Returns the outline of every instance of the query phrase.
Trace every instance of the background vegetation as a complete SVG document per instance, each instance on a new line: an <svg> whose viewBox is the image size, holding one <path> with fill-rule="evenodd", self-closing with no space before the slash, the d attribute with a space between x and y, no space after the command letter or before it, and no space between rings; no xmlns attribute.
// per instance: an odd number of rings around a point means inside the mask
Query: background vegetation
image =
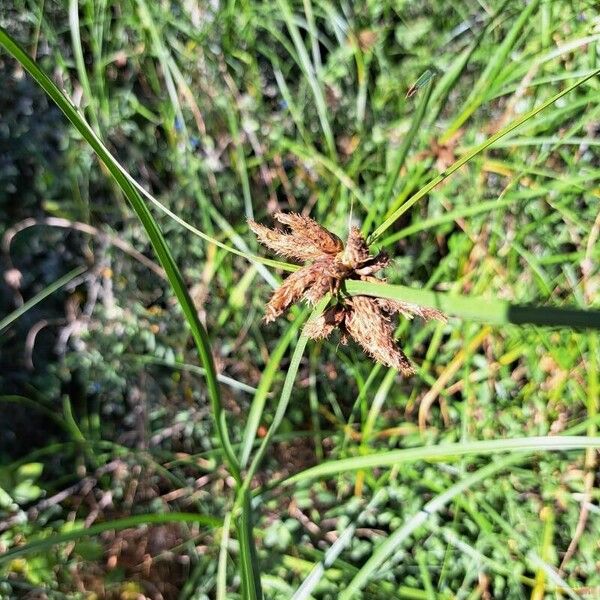
<svg viewBox="0 0 600 600"><path fill-rule="evenodd" d="M15 1L0 6L0 26L26 50L22 57L5 32L0 39L0 194L3 277L0 299L0 596L8 598L293 598L592 598L600 596L600 492L596 453L600 403L598 315L600 287L599 12L593 1L402 1L150 2L145 0ZM393 255L387 282L412 288L380 287L371 292L441 304L451 316L447 324L401 321L398 335L418 374L408 379L369 361L355 345L307 342L298 332L309 311L301 307L274 325L261 325L264 303L288 267L266 260L245 222L248 216L269 225L276 209L308 213L343 238L353 222Z"/></svg>

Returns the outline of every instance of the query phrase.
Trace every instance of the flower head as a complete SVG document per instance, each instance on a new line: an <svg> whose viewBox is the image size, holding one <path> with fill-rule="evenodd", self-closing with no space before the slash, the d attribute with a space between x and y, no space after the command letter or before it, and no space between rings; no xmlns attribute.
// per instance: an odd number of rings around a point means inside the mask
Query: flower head
<svg viewBox="0 0 600 600"><path fill-rule="evenodd" d="M377 280L373 275L390 264L386 253L371 254L365 239L357 227L351 228L345 245L333 234L309 217L293 213L275 213L274 218L289 228L287 232L271 229L253 221L249 221L249 226L263 244L282 256L293 259L310 262L289 276L273 294L266 307L264 320L268 323L273 321L298 300L303 299L313 305L329 292L336 296L337 303L306 324L303 334L312 339L327 338L336 328L341 331L344 344L349 334L374 359L407 375L414 372L409 360L394 339L394 329L390 317L397 312L410 319L415 315L428 319L432 318L445 321L444 315L436 310L398 301L364 296L342 297L339 293L344 279Z"/></svg>

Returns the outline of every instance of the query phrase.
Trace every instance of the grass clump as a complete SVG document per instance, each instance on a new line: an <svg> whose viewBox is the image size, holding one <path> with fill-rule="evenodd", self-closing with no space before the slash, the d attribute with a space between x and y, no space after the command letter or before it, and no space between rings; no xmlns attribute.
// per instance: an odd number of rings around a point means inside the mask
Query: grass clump
<svg viewBox="0 0 600 600"><path fill-rule="evenodd" d="M480 3L357 2L352 5L280 0L274 5L71 1L66 6L20 0L0 10L4 292L0 301L1 398L4 414L0 456L0 592L8 597L313 598L593 598L600 588L596 555L599 532L597 476L599 380L598 19L592 6L533 0ZM247 224L294 212L310 217L335 250L309 283L271 306L270 317L279 316L268 328L261 324L266 295L303 277L297 266L262 257ZM333 320L381 361L374 364L354 346L307 339L319 322L321 338ZM400 321L396 332L383 306L414 306L422 314L450 316L448 320ZM311 236L284 256L312 260ZM372 349L378 322L388 360ZM373 309L358 329L354 320L365 301ZM373 280L386 251L387 281ZM252 224L263 240L283 235ZM289 307L306 293L315 307Z"/></svg>

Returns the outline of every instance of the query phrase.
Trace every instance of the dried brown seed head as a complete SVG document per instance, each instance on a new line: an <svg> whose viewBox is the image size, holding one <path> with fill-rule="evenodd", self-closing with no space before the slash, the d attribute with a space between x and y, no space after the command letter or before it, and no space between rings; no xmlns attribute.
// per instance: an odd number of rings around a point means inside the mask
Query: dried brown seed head
<svg viewBox="0 0 600 600"><path fill-rule="evenodd" d="M409 360L394 339L394 329L388 318L384 314L375 299L367 296L354 296L350 301L352 309L345 319L345 326L349 334L360 344L363 349L377 361L389 367L395 368L407 376L413 374L414 370Z"/></svg>
<svg viewBox="0 0 600 600"><path fill-rule="evenodd" d="M304 244L308 243L326 254L335 255L343 249L343 243L336 235L324 228L315 221L309 217L295 213L286 213L278 212L274 216L279 222L288 226L292 231L294 236L300 240Z"/></svg>
<svg viewBox="0 0 600 600"><path fill-rule="evenodd" d="M248 224L250 228L257 236L260 242L278 254L285 257L301 261L306 261L315 260L327 256L327 252L322 249L309 240L304 239L297 234L284 233L264 226L249 219Z"/></svg>
<svg viewBox="0 0 600 600"><path fill-rule="evenodd" d="M273 294L266 308L264 320L268 323L274 320L298 300L303 299L314 305L329 292L337 296L344 279L360 279L364 281L381 281L372 275L390 264L388 256L383 252L375 256L371 255L365 239L358 228L351 227L345 249L339 238L308 217L293 213L276 213L275 218L290 229L290 233L283 233L251 221L249 225L263 244L282 255L304 261L313 261L288 277ZM338 298L341 302L308 322L302 332L309 338L318 339L328 337L336 327L341 331L344 345L348 334L359 343L364 350L376 360L387 366L395 368L407 376L414 372L409 360L394 339L394 329L389 317L397 312L410 319L416 314L425 319L437 319L445 322L445 316L439 311L404 302L366 296L355 296L350 298Z"/></svg>

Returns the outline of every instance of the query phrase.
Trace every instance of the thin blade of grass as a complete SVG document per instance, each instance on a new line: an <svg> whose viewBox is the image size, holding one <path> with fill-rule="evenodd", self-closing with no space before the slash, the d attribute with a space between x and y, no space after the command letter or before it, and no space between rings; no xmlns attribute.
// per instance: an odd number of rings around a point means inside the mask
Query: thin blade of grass
<svg viewBox="0 0 600 600"><path fill-rule="evenodd" d="M354 522L347 526L332 545L328 548L320 562L316 563L302 583L295 592L291 600L307 600L325 574L327 568L334 564L343 550L348 547L354 537L359 522L381 504L385 497L385 492L381 489L371 500L358 516Z"/></svg>
<svg viewBox="0 0 600 600"><path fill-rule="evenodd" d="M567 94L591 79L600 73L600 68L594 71L589 75L577 81L541 104L515 120L482 143L465 154L422 188L389 216L373 233L370 239L371 243L381 236L402 215L440 183L477 155L514 130Z"/></svg>
<svg viewBox="0 0 600 600"><path fill-rule="evenodd" d="M293 389L295 380L308 339L305 335L301 335L294 350L286 376L281 394L273 418L271 425L253 459L245 477L244 485L248 487L260 464L264 456L273 437L277 431L284 417ZM314 307L311 317L314 317L322 312L330 299L329 293Z"/></svg>
<svg viewBox="0 0 600 600"><path fill-rule="evenodd" d="M505 452L524 453L543 451L558 451L579 450L587 448L600 448L600 437L594 438L583 436L536 436L532 437L455 443L404 449L371 454L369 455L329 461L302 471L284 480L283 485L287 486L314 479L319 479L336 474L363 469L390 467L404 463L425 460L439 461L452 459L462 456L479 455L477 456L493 455Z"/></svg>
<svg viewBox="0 0 600 600"><path fill-rule="evenodd" d="M294 19L292 11L286 0L276 0L298 55L298 63L304 74L313 94L318 115L325 139L329 155L332 160L337 159L337 153L334 138L328 116L328 110L323 91L314 66L311 62L303 40Z"/></svg>
<svg viewBox="0 0 600 600"><path fill-rule="evenodd" d="M122 354L124 360L131 358L131 359L138 361L142 364L152 364L166 367L170 369L185 371L206 377L206 370L202 367L177 361L171 361L148 355ZM232 388L250 394L255 394L257 389L241 381L225 375L217 374L217 378L219 382Z"/></svg>
<svg viewBox="0 0 600 600"><path fill-rule="evenodd" d="M86 271L87 267L80 266L60 278L42 290L0 321L0 331L6 328L33 307L46 298L61 288L67 285L74 279Z"/></svg>
<svg viewBox="0 0 600 600"><path fill-rule="evenodd" d="M216 585L216 600L226 600L227 596L227 561L228 547L231 525L231 513L227 513L224 520L223 527L221 531L221 538L218 562Z"/></svg>
<svg viewBox="0 0 600 600"><path fill-rule="evenodd" d="M243 483L239 489L234 507L236 527L243 541L252 540L252 518L250 484L268 448L284 417L293 390L296 377L308 338L302 335L296 344L286 376L282 391L272 422L247 471ZM242 589L244 598L260 598L260 583L256 568L252 572L246 565L257 562L254 547L250 544L242 562ZM329 294L319 302L313 311L313 315L320 314L329 300ZM301 316L297 316L298 327L302 324L303 320ZM242 552L245 545L241 543L240 552Z"/></svg>
<svg viewBox="0 0 600 600"><path fill-rule="evenodd" d="M282 359L286 351L304 320L306 316L306 311L301 315L294 319L280 339L277 345L273 351L264 369L248 414L240 454L240 464L243 469L247 465L266 402L273 381L277 373Z"/></svg>
<svg viewBox="0 0 600 600"><path fill-rule="evenodd" d="M56 545L77 540L84 537L93 536L108 531L118 531L141 525L152 525L166 523L194 523L214 528L221 526L222 522L216 518L194 513L177 513L156 513L130 516L125 518L108 521L96 524L89 527L63 533L37 538L23 545L11 548L0 556L0 564L8 562L14 558L32 553L46 551Z"/></svg>
<svg viewBox="0 0 600 600"><path fill-rule="evenodd" d="M470 46L453 59L451 65L447 68L433 91L431 99L431 109L428 115L428 121L432 122L436 120L444 106L452 90L475 52L485 38L490 34L490 30L493 24L497 22L499 15L502 15L506 6L510 0L504 0L493 15L488 20Z"/></svg>
<svg viewBox="0 0 600 600"><path fill-rule="evenodd" d="M39 402L30 398L14 394L9 394L5 395L0 395L0 402L20 404L42 414L48 419L52 421L60 427L68 432L69 428L64 421L56 411L51 409ZM2 467L6 467L5 463Z"/></svg>
<svg viewBox="0 0 600 600"><path fill-rule="evenodd" d="M245 488L242 488L242 494L241 509L235 519L240 549L241 582L242 596L245 600L257 600L263 597L262 593L260 577L260 571L253 538L253 516L250 501L250 495Z"/></svg>
<svg viewBox="0 0 600 600"><path fill-rule="evenodd" d="M69 26L71 34L72 46L77 72L83 91L85 100L88 104L88 114L96 131L100 132L97 116L97 112L94 105L95 103L86 69L80 34L79 11L79 2L76 0L69 0Z"/></svg>
<svg viewBox="0 0 600 600"><path fill-rule="evenodd" d="M449 139L485 100L490 87L501 70L506 64L506 60L524 27L526 27L531 16L538 7L540 0L532 0L521 13L494 54L487 62L486 67L478 80L475 84L469 97L466 101L466 106L451 124L440 140L441 144Z"/></svg>
<svg viewBox="0 0 600 600"><path fill-rule="evenodd" d="M392 167L384 189L384 200L390 198L411 146L415 139L418 130L423 120L433 89L433 82L434 75L431 76L420 91L421 96L414 117L407 135L403 138L402 143Z"/></svg>
<svg viewBox="0 0 600 600"><path fill-rule="evenodd" d="M421 97L409 130L403 139L387 179L383 193L384 205L374 202L366 218L362 229L363 233L367 233L373 220L376 216L378 207L386 209L388 200L391 198L395 186L409 151L416 137L423 120L433 89L433 81L434 75L432 74L424 85L420 89Z"/></svg>

